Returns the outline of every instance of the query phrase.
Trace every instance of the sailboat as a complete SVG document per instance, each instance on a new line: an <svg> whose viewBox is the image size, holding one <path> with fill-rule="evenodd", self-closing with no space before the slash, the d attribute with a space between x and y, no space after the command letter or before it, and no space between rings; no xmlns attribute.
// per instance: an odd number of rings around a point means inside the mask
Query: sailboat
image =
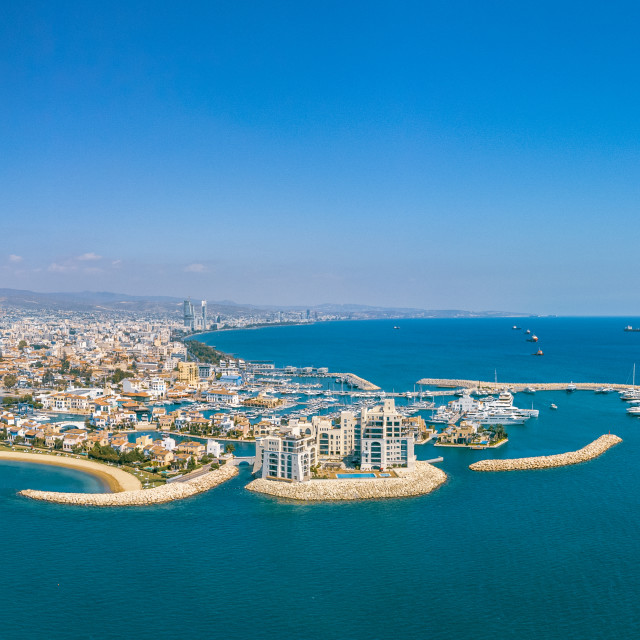
<svg viewBox="0 0 640 640"><path fill-rule="evenodd" d="M640 391L635 389L635 375L636 367L635 362L633 366L632 381L632 388L629 390L624 390L620 392L620 398L625 401L629 400L633 400L640 399Z"/></svg>

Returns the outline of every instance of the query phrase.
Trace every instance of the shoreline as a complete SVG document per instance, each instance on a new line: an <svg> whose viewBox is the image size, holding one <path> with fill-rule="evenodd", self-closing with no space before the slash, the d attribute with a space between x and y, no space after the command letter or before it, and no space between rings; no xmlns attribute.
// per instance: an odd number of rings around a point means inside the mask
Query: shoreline
<svg viewBox="0 0 640 640"><path fill-rule="evenodd" d="M292 483L275 480L259 479L254 480L245 487L247 490L261 494L303 502L346 501L409 497L428 494L442 485L447 479L446 473L426 462L418 461L415 468L410 470L401 468L393 469L399 477L393 478L322 480L312 480Z"/></svg>
<svg viewBox="0 0 640 640"><path fill-rule="evenodd" d="M591 460L600 456L610 448L620 443L622 439L613 434L604 434L584 447L576 451L553 455L508 459L485 459L469 465L469 469L476 471L500 471L529 470L567 466Z"/></svg>
<svg viewBox="0 0 640 640"><path fill-rule="evenodd" d="M110 492L108 495L117 494L123 492L141 490L143 486L136 477L124 470L88 460L83 460L66 456L57 456L53 454L43 454L0 451L0 461L5 460L63 467L83 472L98 478L104 483Z"/></svg>

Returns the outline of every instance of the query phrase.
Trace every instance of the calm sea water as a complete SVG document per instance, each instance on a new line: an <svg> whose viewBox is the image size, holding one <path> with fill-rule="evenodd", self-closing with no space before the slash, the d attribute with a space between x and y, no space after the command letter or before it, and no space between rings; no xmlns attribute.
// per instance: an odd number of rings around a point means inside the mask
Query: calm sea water
<svg viewBox="0 0 640 640"><path fill-rule="evenodd" d="M57 470L0 465L0 535L4 544L3 570L5 597L15 604L3 618L2 638L121 638L232 637L260 640L418 638L626 638L640 635L640 564L637 546L640 535L639 419L627 417L618 396L558 392L534 395L540 418L509 430L510 443L488 455L510 457L576 449L611 429L625 441L594 461L569 468L510 474L473 474L467 466L487 452L419 446L423 460L442 453L449 481L432 495L389 501L302 505L251 494L243 488L250 478L248 471L219 488L191 499L148 509L101 510L42 504L17 497L14 490L27 486L81 491L86 476L62 478ZM495 367L501 379L625 381L639 352L640 335L621 332L628 319L548 319L529 322L547 355L543 359L527 356L532 346L510 329L512 321L402 321L401 331L386 330L390 323L344 323L215 334L210 342L249 358L272 359L279 364L322 365L358 373L386 387L409 388L420 376L492 378ZM516 403L528 407L531 396L517 396Z"/></svg>

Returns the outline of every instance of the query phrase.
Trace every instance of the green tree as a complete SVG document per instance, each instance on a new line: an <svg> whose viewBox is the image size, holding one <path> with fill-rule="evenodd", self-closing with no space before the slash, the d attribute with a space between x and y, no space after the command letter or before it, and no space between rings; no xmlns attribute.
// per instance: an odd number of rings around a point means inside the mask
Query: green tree
<svg viewBox="0 0 640 640"><path fill-rule="evenodd" d="M20 351L24 351L24 350L27 346L27 342L24 340L20 340L18 344L18 348Z"/></svg>
<svg viewBox="0 0 640 640"><path fill-rule="evenodd" d="M128 371L124 371L117 367L111 379L114 384L120 383L123 379L128 378L134 377L133 373Z"/></svg>
<svg viewBox="0 0 640 640"><path fill-rule="evenodd" d="M4 376L3 380L4 386L8 389L10 389L14 387L17 383L17 377L12 374L8 374Z"/></svg>
<svg viewBox="0 0 640 640"><path fill-rule="evenodd" d="M54 443L54 450L62 450L63 446L63 442L62 438L57 438Z"/></svg>
<svg viewBox="0 0 640 640"><path fill-rule="evenodd" d="M68 358L65 353L62 359L60 365L60 373L62 374L66 374L69 370L70 366L70 362Z"/></svg>
<svg viewBox="0 0 640 640"><path fill-rule="evenodd" d="M233 454L235 450L235 447L233 443L228 443L225 447L225 452Z"/></svg>

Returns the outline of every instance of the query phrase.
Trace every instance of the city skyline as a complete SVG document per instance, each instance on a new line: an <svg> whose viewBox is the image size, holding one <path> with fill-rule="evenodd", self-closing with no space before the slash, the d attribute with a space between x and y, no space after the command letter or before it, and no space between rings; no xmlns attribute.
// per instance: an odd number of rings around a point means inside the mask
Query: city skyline
<svg viewBox="0 0 640 640"><path fill-rule="evenodd" d="M164 295L262 305L358 304L431 309L510 310L563 315L640 315L640 300L633 283L639 175L637 115L640 90L632 83L637 7L542 3L534 11L504 3L411 3L326 3L321 9L282 1L266 5L197 3L184 10L147 4L49 4L33 2L6 8L0 29L3 99L0 109L0 134L5 151L0 162L4 231L0 254L0 276L5 287L38 291L116 291L132 295Z"/></svg>

